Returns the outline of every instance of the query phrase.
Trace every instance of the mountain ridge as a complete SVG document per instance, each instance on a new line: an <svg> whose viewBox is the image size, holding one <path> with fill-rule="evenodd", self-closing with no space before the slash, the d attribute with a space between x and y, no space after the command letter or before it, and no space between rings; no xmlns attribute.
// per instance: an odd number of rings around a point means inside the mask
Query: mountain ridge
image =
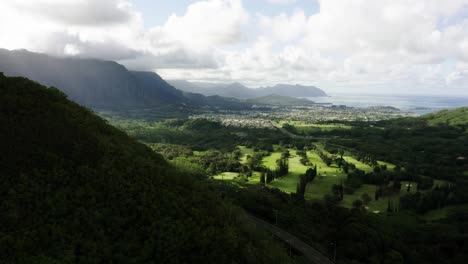
<svg viewBox="0 0 468 264"><path fill-rule="evenodd" d="M324 91L314 86L308 86L296 84L297 85L282 84L278 84L268 87L255 88L250 88L237 82L231 83L217 83L191 82L184 80L168 80L168 83L181 90L199 93L206 95L218 95L228 97L232 97L240 99L249 99L276 94L281 96L300 97L321 97L328 96Z"/></svg>
<svg viewBox="0 0 468 264"><path fill-rule="evenodd" d="M245 100L249 103L254 104L268 105L285 106L309 106L314 105L316 104L312 101L304 98L298 98L287 96L283 96L275 94L270 94L270 95L259 97L249 99Z"/></svg>
<svg viewBox="0 0 468 264"><path fill-rule="evenodd" d="M178 90L169 84L155 72L135 71L129 70L117 62L94 59L71 57L58 57L22 50L11 51L4 49L0 49L0 72L4 72L5 76L19 76L28 78L47 86L59 87L71 100L93 108L124 108L155 107L168 104L183 105L223 107L224 102L231 107L245 107L245 103L232 101L232 99L212 98L197 94Z"/></svg>

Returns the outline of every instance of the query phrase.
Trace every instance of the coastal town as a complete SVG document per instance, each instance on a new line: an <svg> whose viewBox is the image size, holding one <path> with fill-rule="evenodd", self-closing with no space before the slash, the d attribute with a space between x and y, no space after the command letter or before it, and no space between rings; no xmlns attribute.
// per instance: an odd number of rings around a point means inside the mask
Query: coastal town
<svg viewBox="0 0 468 264"><path fill-rule="evenodd" d="M257 106L253 105L252 109L246 110L238 110L208 111L203 113L190 116L191 119L206 119L219 122L226 126L261 128L270 128L274 130L275 126L272 122L284 120L293 121L309 124L331 121L377 121L405 117L413 117L417 115L415 113L402 111L393 107L374 106L370 107L350 107L342 105L324 105L302 106Z"/></svg>

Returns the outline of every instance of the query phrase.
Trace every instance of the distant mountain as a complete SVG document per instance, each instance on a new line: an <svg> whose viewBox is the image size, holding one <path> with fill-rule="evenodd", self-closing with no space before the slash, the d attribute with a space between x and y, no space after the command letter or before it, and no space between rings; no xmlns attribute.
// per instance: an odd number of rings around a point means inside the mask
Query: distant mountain
<svg viewBox="0 0 468 264"><path fill-rule="evenodd" d="M239 83L224 84L222 83L217 84L211 83L190 82L183 80L169 80L168 82L178 89L189 92L200 93L206 95L216 95L241 99L247 99L265 96L273 94L284 96L297 97L317 97L328 96L325 92L317 87L311 86L296 85L278 84L274 86L255 89L249 88Z"/></svg>
<svg viewBox="0 0 468 264"><path fill-rule="evenodd" d="M267 105L288 106L305 106L312 105L316 104L314 102L307 99L302 98L298 98L273 94L272 95L268 95L266 96L249 99L245 100L249 103L254 104Z"/></svg>
<svg viewBox="0 0 468 264"><path fill-rule="evenodd" d="M422 116L422 118L426 119L427 120L429 124L434 125L440 124L457 125L468 125L468 107L460 107L462 108L458 108L449 110L444 110Z"/></svg>
<svg viewBox="0 0 468 264"><path fill-rule="evenodd" d="M184 104L197 105L224 106L222 98L209 98L202 95L193 94L176 89L170 85L154 72L145 72L129 71L123 66L115 62L71 57L57 57L21 50L10 51L0 48L0 71L9 76L20 76L28 78L48 86L58 87L71 99L81 104L96 108L148 107L169 104ZM236 104L230 99L226 99L226 105ZM238 102L238 106L242 107L244 103Z"/></svg>
<svg viewBox="0 0 468 264"><path fill-rule="evenodd" d="M306 86L295 84L297 85L279 84L278 84L272 87L261 88L259 89L263 92L267 92L272 94L276 94L285 96L298 97L324 97L328 95L322 90L316 87L312 86Z"/></svg>

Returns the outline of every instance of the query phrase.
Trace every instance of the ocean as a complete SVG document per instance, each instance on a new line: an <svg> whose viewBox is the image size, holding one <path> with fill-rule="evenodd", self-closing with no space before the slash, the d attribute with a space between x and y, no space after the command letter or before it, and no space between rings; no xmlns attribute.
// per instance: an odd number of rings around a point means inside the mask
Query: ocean
<svg viewBox="0 0 468 264"><path fill-rule="evenodd" d="M354 107L385 106L389 106L397 108L403 111L409 111L421 115L442 110L465 106L468 106L468 96L461 96L457 97L449 96L425 96L403 95L367 95L345 94L332 94L328 97L310 97L306 99L319 103L330 103L334 105L344 105Z"/></svg>

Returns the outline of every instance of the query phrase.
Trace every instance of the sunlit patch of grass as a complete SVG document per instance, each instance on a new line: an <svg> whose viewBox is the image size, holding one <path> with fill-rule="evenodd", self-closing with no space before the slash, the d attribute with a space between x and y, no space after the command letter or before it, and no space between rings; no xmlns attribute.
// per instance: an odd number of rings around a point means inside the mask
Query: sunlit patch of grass
<svg viewBox="0 0 468 264"><path fill-rule="evenodd" d="M351 126L338 123L325 124L307 123L299 121L280 121L273 124L276 126L281 127L285 124L289 124L294 126L298 131L305 131L309 130L311 131L315 130L324 131L329 131L341 129L350 129L353 127Z"/></svg>
<svg viewBox="0 0 468 264"><path fill-rule="evenodd" d="M246 183L251 184L259 184L260 182L260 172L254 171L253 173L252 171L252 176L248 177L248 182Z"/></svg>
<svg viewBox="0 0 468 264"><path fill-rule="evenodd" d="M277 165L276 162L277 160L281 158L281 152L273 152L268 156L263 158L262 161L263 165L270 169L275 169Z"/></svg>
<svg viewBox="0 0 468 264"><path fill-rule="evenodd" d="M248 155L252 156L254 152L253 148L249 148L245 146L238 146L239 150L240 149L242 155L241 156L240 161L243 165L244 164L247 162L247 155Z"/></svg>
<svg viewBox="0 0 468 264"><path fill-rule="evenodd" d="M297 184L298 184L300 175L304 174L308 167L300 163L301 157L297 155L296 150L289 149L291 156L289 159L289 171L288 175L279 178L271 182L269 185L280 189L285 192L292 193L296 192Z"/></svg>
<svg viewBox="0 0 468 264"><path fill-rule="evenodd" d="M346 162L354 164L358 170L359 169L362 170L366 172L372 172L373 170L373 168L369 165L360 161L349 155L344 155L343 158Z"/></svg>
<svg viewBox="0 0 468 264"><path fill-rule="evenodd" d="M316 151L308 151L307 153L310 162L317 166L317 177L312 182L307 185L306 189L305 198L308 199L322 199L325 195L331 193L332 185L342 183L346 178L346 176L342 170L335 165L327 166L320 157Z"/></svg>
<svg viewBox="0 0 468 264"><path fill-rule="evenodd" d="M212 177L215 179L220 180L232 180L239 176L239 173L235 172L224 172Z"/></svg>
<svg viewBox="0 0 468 264"><path fill-rule="evenodd" d="M393 164L387 162L381 161L377 161L377 164L383 166L381 165L386 165L387 167L387 169L391 170L395 169L396 166Z"/></svg>

